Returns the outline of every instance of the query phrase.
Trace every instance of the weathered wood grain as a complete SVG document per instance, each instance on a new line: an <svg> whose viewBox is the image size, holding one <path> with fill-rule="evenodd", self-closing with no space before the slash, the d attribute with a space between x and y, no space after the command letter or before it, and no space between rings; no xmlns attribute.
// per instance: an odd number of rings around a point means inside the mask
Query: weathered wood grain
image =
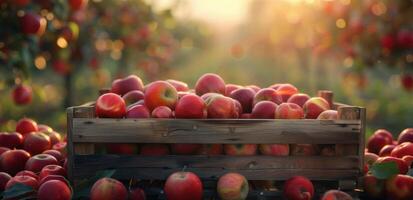
<svg viewBox="0 0 413 200"><path fill-rule="evenodd" d="M183 119L105 119L93 118L95 119L73 118L73 142L118 143L220 143L224 144L251 143L261 144L282 143L332 144L358 144L360 129L360 120L337 121L327 120L242 120L238 119L226 120L215 120L211 119L205 120Z"/></svg>

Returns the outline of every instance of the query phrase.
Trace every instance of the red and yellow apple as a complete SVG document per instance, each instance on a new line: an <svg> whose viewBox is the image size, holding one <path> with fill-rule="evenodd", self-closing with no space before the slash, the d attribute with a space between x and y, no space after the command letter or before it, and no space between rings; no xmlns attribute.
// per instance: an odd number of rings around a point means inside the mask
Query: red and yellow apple
<svg viewBox="0 0 413 200"><path fill-rule="evenodd" d="M226 85L224 81L219 75L211 73L207 73L203 75L197 80L197 81L195 85L195 93L199 96L200 96L206 93L218 93L224 95L225 95L226 89Z"/></svg>
<svg viewBox="0 0 413 200"><path fill-rule="evenodd" d="M146 107L151 111L152 111L157 107L162 106L166 106L172 109L174 109L176 104L178 100L178 96L177 91L174 86L173 86L169 83L165 81L156 81L151 83L146 87L144 100Z"/></svg>
<svg viewBox="0 0 413 200"><path fill-rule="evenodd" d="M244 176L240 174L236 173L227 173L220 177L217 184L217 190L219 197L223 200L243 200L247 198L249 190L249 187L248 182Z"/></svg>
<svg viewBox="0 0 413 200"><path fill-rule="evenodd" d="M168 200L202 200L203 192L203 186L201 181L197 175L191 172L175 172L168 177L165 183L164 188L165 194Z"/></svg>

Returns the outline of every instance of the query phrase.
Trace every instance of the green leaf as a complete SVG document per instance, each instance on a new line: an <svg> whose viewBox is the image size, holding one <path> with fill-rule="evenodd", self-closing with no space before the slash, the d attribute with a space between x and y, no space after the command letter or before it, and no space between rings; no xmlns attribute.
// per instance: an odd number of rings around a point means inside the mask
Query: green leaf
<svg viewBox="0 0 413 200"><path fill-rule="evenodd" d="M33 188L20 183L17 183L10 188L4 191L2 194L3 199L14 199L23 195L28 194L34 192Z"/></svg>
<svg viewBox="0 0 413 200"><path fill-rule="evenodd" d="M399 173L399 170L397 164L394 162L389 162L385 163L377 163L373 165L370 169L370 170L375 177L379 179L387 179Z"/></svg>
<svg viewBox="0 0 413 200"><path fill-rule="evenodd" d="M89 196L90 191L94 183L98 180L102 178L108 177L108 178L113 176L116 171L117 170L102 170L104 171L99 171L94 175L96 176L89 178L91 179L86 179L78 184L78 185L75 189L76 193L74 194L73 199L79 199L88 198Z"/></svg>

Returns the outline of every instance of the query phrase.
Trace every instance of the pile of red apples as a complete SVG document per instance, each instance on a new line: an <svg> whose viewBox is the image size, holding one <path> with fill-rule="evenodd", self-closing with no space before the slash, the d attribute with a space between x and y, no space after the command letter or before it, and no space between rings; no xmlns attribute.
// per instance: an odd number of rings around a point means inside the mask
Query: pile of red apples
<svg viewBox="0 0 413 200"><path fill-rule="evenodd" d="M206 118L215 119L320 119L332 120L337 119L337 111L331 109L331 103L321 97L312 97L299 91L296 87L288 83L274 84L265 88L261 88L255 85L242 86L233 84L227 84L219 75L208 73L202 76L197 80L194 89L190 89L186 83L175 80L155 81L144 85L141 79L134 75L113 81L110 91L100 96L96 101L96 116L102 118L166 118L189 119L202 119ZM231 144L225 145L215 144L211 145L189 144L173 144L169 146L164 144L145 144L140 147L140 154L147 155L165 155L169 154L188 155L200 154L215 155L219 154L236 155L254 155L259 152L265 155L287 156L292 155L324 155L335 154L330 146L321 146L305 144L290 145L286 144L261 145L251 144L235 145ZM111 144L108 149L109 153L130 154L135 154L139 151L136 145L118 144Z"/></svg>
<svg viewBox="0 0 413 200"><path fill-rule="evenodd" d="M413 128L407 128L400 133L397 140L393 140L393 135L388 131L384 129L376 130L372 136L368 139L366 152L365 153L365 167L364 188L369 197L374 198L381 198L386 197L386 199L398 200L413 199L413 177L407 174L412 166L413 158ZM388 162L396 163L398 170L398 174L385 180L379 179L372 175L369 170L371 166L377 163L390 163Z"/></svg>
<svg viewBox="0 0 413 200"><path fill-rule="evenodd" d="M66 143L62 135L55 131L50 126L39 124L34 120L27 118L20 119L16 126L15 132L0 132L0 192L7 190L11 190L19 184L27 186L31 188L30 192L21 194L12 199L25 199L36 198L40 200L49 200L47 199L63 200L70 199L72 194L68 181L66 179L66 167L67 163L66 154Z"/></svg>

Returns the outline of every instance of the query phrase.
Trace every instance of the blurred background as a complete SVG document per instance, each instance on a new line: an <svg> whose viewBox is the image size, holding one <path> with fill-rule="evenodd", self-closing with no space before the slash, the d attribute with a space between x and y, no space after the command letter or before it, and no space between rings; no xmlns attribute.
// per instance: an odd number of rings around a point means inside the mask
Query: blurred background
<svg viewBox="0 0 413 200"><path fill-rule="evenodd" d="M413 1L409 0L240 0L88 0L0 0L0 104L0 130L12 130L17 119L26 116L61 130L65 129L66 119L65 108L95 100L100 88L110 87L112 80L132 73L138 75L147 83L154 80L171 78L186 81L191 87L203 73L213 72L222 76L226 82L244 85L254 84L264 87L277 83L288 82L298 87L301 92L316 95L317 90L326 89L334 91L336 101L368 108L368 133L378 128L386 128L397 134L405 128L413 126ZM32 101L16 103L12 96L13 90L23 84L33 91Z"/></svg>

